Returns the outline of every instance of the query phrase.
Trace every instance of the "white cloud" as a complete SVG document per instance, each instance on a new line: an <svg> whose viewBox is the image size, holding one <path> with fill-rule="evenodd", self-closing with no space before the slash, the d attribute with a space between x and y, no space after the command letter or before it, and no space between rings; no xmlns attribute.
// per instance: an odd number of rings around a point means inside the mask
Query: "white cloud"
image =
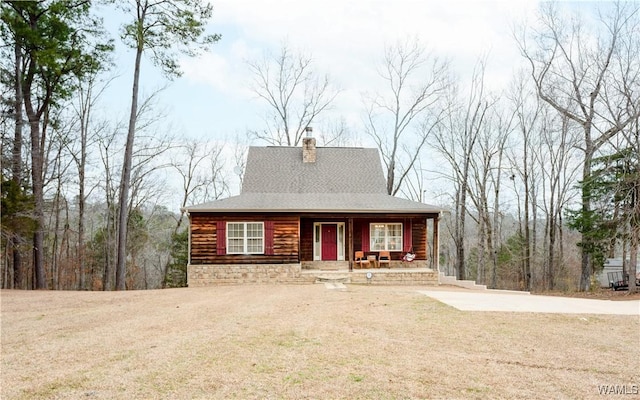
<svg viewBox="0 0 640 400"><path fill-rule="evenodd" d="M534 8L536 1L484 1L358 0L354 1L332 0L212 0L214 11L211 31L222 34L222 40L214 45L211 52L196 59L185 59L182 64L186 79L193 85L203 85L217 92L218 97L242 101L243 114L263 115L263 110L249 87L252 78L244 61L262 56L265 51L277 52L285 40L291 47L312 54L318 72L329 74L333 82L343 90L332 113L344 117L350 122L356 120L362 106L360 93L373 91L381 83L377 71L385 46L408 37L415 37L437 56L450 58L454 69L466 83L477 58L489 53L487 79L492 87L508 84L513 69L521 62L511 35L511 25ZM231 114L226 117L237 119L236 124L244 130L246 119Z"/></svg>
<svg viewBox="0 0 640 400"><path fill-rule="evenodd" d="M225 91L229 90L229 80L227 79L230 74L229 60L222 55L215 53L207 53L195 58L187 58L182 60L181 67L185 77L191 80L205 83L211 86L216 90Z"/></svg>

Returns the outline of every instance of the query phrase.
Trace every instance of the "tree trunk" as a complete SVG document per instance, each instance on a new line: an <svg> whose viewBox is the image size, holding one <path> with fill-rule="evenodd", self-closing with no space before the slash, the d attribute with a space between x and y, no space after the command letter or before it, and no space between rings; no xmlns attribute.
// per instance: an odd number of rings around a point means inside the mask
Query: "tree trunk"
<svg viewBox="0 0 640 400"><path fill-rule="evenodd" d="M550 215L549 226L548 265L547 276L547 289L553 290L555 285L554 277L555 271L555 256L556 234L556 229L557 225L556 221L555 210L553 214Z"/></svg>
<svg viewBox="0 0 640 400"><path fill-rule="evenodd" d="M34 112L30 101L25 101L25 106L29 120L31 136L32 179L34 202L34 218L37 225L33 237L34 284L36 289L47 289L44 265L44 219L43 168L44 158L41 144L42 136L40 129L39 116Z"/></svg>
<svg viewBox="0 0 640 400"><path fill-rule="evenodd" d="M81 166L78 172L79 174L79 184L78 207L78 246L77 250L78 264L78 290L86 290L85 252L84 233L85 195L85 175L86 153L86 139L83 135L82 142Z"/></svg>
<svg viewBox="0 0 640 400"><path fill-rule="evenodd" d="M60 214L60 181L58 181L57 192L53 201L52 212L54 215L54 225L52 235L50 272L51 288L55 290L60 290L59 281L59 256L58 252L59 242Z"/></svg>
<svg viewBox="0 0 640 400"><path fill-rule="evenodd" d="M117 254L116 273L116 290L126 290L126 255L127 251L126 247L127 239L129 195L133 150L137 117L137 108L141 57L143 49L142 44L138 45L136 53L132 91L132 96L129 123L120 188L118 230Z"/></svg>
<svg viewBox="0 0 640 400"><path fill-rule="evenodd" d="M465 259L465 250L464 239L465 231L466 209L466 182L460 182L460 185L458 189L457 197L456 212L457 212L455 228L456 261L457 280L466 280Z"/></svg>
<svg viewBox="0 0 640 400"><path fill-rule="evenodd" d="M478 209L479 214L478 227L478 254L476 269L476 275L475 279L478 284L486 284L485 277L487 245L488 227L486 224L486 220L484 200L482 198L480 207Z"/></svg>
<svg viewBox="0 0 640 400"><path fill-rule="evenodd" d="M524 201L524 256L523 265L524 269L523 278L525 283L526 291L531 289L530 277L531 271L531 236L530 234L531 230L529 220L530 222L530 207L531 209L530 200L531 194L530 189L528 161L528 141L529 137L527 133L524 149L524 158L523 167L524 165L523 179L525 196Z"/></svg>
<svg viewBox="0 0 640 400"><path fill-rule="evenodd" d="M629 277L629 284L628 282L629 293L638 292L640 289L636 284L636 279L638 260L638 253L640 245L640 177L634 180L632 189L631 190L631 202L630 237L630 246L629 250L630 254ZM636 171L638 171L638 167L636 167Z"/></svg>
<svg viewBox="0 0 640 400"><path fill-rule="evenodd" d="M22 54L20 41L17 37L14 49L15 59L15 80L14 87L15 95L14 110L15 126L14 139L12 153L12 178L18 188L22 191L22 138L23 116L22 110L23 104L22 79ZM22 260L19 246L20 240L16 235L12 235L9 243L13 256L13 288L22 288L24 279L23 275Z"/></svg>
<svg viewBox="0 0 640 400"><path fill-rule="evenodd" d="M80 98L81 103L80 116L80 139L81 143L80 152L80 159L78 163L78 227L77 255L78 261L78 290L86 290L85 251L84 223L85 215L85 178L87 151L87 143L91 106L92 102L91 98L92 94L93 78L89 81L86 98Z"/></svg>
<svg viewBox="0 0 640 400"><path fill-rule="evenodd" d="M502 142L499 152L498 167L498 172L494 182L494 204L493 227L493 238L491 252L492 267L491 288L495 289L497 285L498 250L500 247L502 224L502 220L500 212L500 207L499 196L501 188L501 177L503 156L504 146L504 142Z"/></svg>
<svg viewBox="0 0 640 400"><path fill-rule="evenodd" d="M590 288L590 281L592 270L592 260L589 252L592 245L592 241L589 235L582 233L581 263L580 291L588 291ZM591 167L593 152L594 152L590 136L590 129L591 123L589 120L588 125L585 129L585 156L583 170L582 181L586 183L591 177ZM589 185L583 184L581 191L582 213L583 218L591 218L591 193Z"/></svg>

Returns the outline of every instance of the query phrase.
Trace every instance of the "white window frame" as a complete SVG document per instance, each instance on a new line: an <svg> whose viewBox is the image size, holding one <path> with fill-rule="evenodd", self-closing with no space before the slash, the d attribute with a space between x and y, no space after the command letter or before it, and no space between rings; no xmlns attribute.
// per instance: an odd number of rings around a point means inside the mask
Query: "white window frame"
<svg viewBox="0 0 640 400"><path fill-rule="evenodd" d="M385 222L374 222L370 224L370 229L369 233L370 241L370 251L402 251L403 243L403 236L404 232L402 223L395 222L391 223ZM380 227L384 225L384 236L382 237L383 243L382 248L378 247L378 243L375 241L381 237L374 237L374 227ZM399 236L391 236L389 233L389 226L393 226L399 226ZM397 240L396 247L392 249L389 245L392 238L394 238Z"/></svg>
<svg viewBox="0 0 640 400"><path fill-rule="evenodd" d="M227 222L226 229L226 254L264 254L265 242L265 233L264 222L256 221L231 221ZM230 225L243 225L243 237L231 237L230 232ZM261 247L259 251L248 251L248 247L249 239L261 239ZM250 225L261 225L261 236L255 236L249 237L247 226ZM242 238L243 244L243 249L241 252L235 251L231 251L230 240L237 240Z"/></svg>

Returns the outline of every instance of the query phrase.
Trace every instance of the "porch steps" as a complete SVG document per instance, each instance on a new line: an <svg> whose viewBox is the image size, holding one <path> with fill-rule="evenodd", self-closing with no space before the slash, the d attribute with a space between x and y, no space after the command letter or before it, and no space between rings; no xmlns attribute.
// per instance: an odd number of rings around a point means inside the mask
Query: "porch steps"
<svg viewBox="0 0 640 400"><path fill-rule="evenodd" d="M350 277L348 273L328 273L324 270L322 273L317 275L316 278L315 283L321 283L338 284L351 283Z"/></svg>
<svg viewBox="0 0 640 400"><path fill-rule="evenodd" d="M454 276L446 276L443 272L439 272L439 285L449 285L461 287L473 290L487 290L487 285L478 285L475 281L469 280L459 280Z"/></svg>

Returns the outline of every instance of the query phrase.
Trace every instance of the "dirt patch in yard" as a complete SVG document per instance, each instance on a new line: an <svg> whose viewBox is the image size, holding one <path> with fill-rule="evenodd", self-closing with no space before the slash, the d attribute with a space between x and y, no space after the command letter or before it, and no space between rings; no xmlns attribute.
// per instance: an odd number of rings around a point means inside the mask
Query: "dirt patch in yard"
<svg viewBox="0 0 640 400"><path fill-rule="evenodd" d="M5 399L129 399L170 398L174 399L283 398L464 398L598 398L605 385L623 385L630 392L640 384L640 360L635 356L640 335L640 320L632 316L574 315L482 312L462 312L416 292L425 288L347 285L347 290L329 290L323 285L292 286L234 286L150 291L96 292L1 291L2 372L0 398Z"/></svg>

